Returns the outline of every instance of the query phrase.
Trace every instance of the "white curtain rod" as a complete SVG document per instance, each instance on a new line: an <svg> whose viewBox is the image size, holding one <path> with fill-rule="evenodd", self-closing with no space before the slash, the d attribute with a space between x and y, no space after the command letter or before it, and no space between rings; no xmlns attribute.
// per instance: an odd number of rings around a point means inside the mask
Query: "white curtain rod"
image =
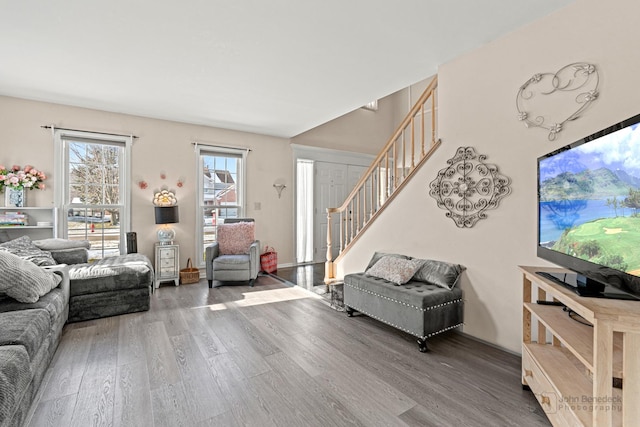
<svg viewBox="0 0 640 427"><path fill-rule="evenodd" d="M199 146L197 145L203 146L217 148L229 149L244 150L248 152L252 152L252 149L245 147L226 146L220 145L208 144L197 142L192 142L191 144L195 147Z"/></svg>
<svg viewBox="0 0 640 427"><path fill-rule="evenodd" d="M131 137L135 139L139 137L134 135L128 134L118 134L102 132L90 131L75 129L67 128L55 127L51 125L42 125L41 128L54 130L55 129L71 131L82 132L92 133L96 134L112 136L118 136Z"/></svg>

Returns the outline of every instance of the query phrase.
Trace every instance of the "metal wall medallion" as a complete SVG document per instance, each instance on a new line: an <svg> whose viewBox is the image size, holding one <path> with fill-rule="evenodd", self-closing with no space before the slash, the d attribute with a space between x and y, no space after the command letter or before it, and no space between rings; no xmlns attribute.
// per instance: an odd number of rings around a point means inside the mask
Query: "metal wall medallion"
<svg viewBox="0 0 640 427"><path fill-rule="evenodd" d="M595 65L582 62L569 64L554 73L537 73L519 88L516 99L516 105L518 113L518 119L524 123L526 127L538 127L548 130L548 140L553 141L566 123L578 119L586 108L598 98L599 75Z"/></svg>
<svg viewBox="0 0 640 427"><path fill-rule="evenodd" d="M481 219L485 219L487 210L497 208L501 199L510 194L510 179L500 174L496 165L484 163L487 155L478 155L472 147L458 147L455 156L447 161L449 166L439 171L436 179L430 183L430 195L436 199L438 207L447 210L446 216L452 219L459 228L471 228Z"/></svg>

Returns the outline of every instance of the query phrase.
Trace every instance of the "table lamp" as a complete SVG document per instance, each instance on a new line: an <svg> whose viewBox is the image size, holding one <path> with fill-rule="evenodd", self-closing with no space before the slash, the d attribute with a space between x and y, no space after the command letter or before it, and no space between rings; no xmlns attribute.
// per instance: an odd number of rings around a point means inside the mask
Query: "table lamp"
<svg viewBox="0 0 640 427"><path fill-rule="evenodd" d="M155 206L155 223L161 225L157 233L158 240L161 245L167 245L172 244L175 237L175 232L168 224L179 223L179 215L178 206Z"/></svg>

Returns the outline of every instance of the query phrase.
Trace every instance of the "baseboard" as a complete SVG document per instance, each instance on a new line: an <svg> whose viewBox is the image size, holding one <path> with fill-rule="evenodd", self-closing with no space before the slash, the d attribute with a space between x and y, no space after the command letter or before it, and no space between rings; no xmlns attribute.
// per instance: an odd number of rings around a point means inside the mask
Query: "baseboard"
<svg viewBox="0 0 640 427"><path fill-rule="evenodd" d="M296 266L298 266L297 264L293 263L282 263L284 264L279 264L278 263L277 268L288 268Z"/></svg>
<svg viewBox="0 0 640 427"><path fill-rule="evenodd" d="M498 345L484 340L471 335L464 332L459 329L461 328L458 328L453 331L470 339L484 344L497 349L522 358L522 354L520 352L516 352Z"/></svg>

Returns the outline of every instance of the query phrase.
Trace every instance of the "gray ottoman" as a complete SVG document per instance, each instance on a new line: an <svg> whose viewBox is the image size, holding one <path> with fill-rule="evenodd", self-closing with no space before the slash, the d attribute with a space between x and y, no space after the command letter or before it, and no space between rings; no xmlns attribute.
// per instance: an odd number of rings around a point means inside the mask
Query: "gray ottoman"
<svg viewBox="0 0 640 427"><path fill-rule="evenodd" d="M141 254L134 253L125 255L105 258L92 263L77 264L70 266L69 274L70 278L69 322L75 322L141 311L149 310L150 296L153 283L153 268L148 258Z"/></svg>

